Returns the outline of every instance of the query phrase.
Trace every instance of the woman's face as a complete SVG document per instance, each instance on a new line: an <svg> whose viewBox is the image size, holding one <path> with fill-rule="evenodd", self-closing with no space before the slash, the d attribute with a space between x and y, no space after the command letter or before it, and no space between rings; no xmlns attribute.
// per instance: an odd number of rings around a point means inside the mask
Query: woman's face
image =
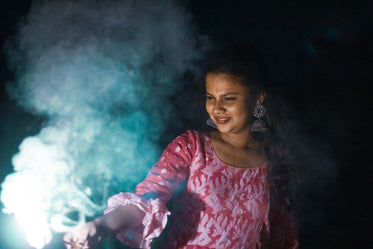
<svg viewBox="0 0 373 249"><path fill-rule="evenodd" d="M252 107L249 100L250 97L248 89L242 85L239 77L223 73L208 73L206 77L206 109L210 117L217 126L218 130L222 133L228 133L237 134L243 131L246 131L250 129L250 121Z"/></svg>

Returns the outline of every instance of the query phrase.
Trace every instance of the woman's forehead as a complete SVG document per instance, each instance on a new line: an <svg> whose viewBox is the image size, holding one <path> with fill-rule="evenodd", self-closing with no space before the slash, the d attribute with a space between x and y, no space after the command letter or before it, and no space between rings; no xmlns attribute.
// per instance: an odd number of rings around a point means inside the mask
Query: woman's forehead
<svg viewBox="0 0 373 249"><path fill-rule="evenodd" d="M240 78L236 76L223 73L215 74L210 73L206 75L206 91L231 91L239 93L245 92L246 93L248 89L243 85Z"/></svg>

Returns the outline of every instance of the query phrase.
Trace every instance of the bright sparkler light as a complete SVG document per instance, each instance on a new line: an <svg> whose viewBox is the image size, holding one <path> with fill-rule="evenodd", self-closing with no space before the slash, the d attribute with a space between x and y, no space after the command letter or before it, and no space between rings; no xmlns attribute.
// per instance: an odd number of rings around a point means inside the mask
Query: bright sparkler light
<svg viewBox="0 0 373 249"><path fill-rule="evenodd" d="M26 234L26 237L29 244L33 247L39 249L43 248L46 244L50 243L52 238L52 233L48 223L46 214L41 211L43 210L35 210L36 212L31 217L29 216L25 218L17 218L16 216L17 219L21 224Z"/></svg>
<svg viewBox="0 0 373 249"><path fill-rule="evenodd" d="M26 234L27 240L32 247L37 248L42 248L52 240L52 229L63 232L68 230L68 226L63 227L55 222L51 226L50 217L56 211L64 214L63 205L58 209L52 209L48 201L56 198L56 193L63 191L68 191L70 196L77 196L81 195L81 191L75 188L74 184L68 180L70 172L71 164L65 160L66 154L56 139L54 144L46 145L39 137L29 137L23 141L20 147L21 152L13 157L13 162L16 173L7 176L2 186L3 190L1 196L1 200L5 205L7 211L15 214L15 218L20 224ZM58 132L50 128L41 133L41 138L46 133ZM93 203L80 203L79 208L86 206L95 206ZM80 219L75 225L81 224L86 220ZM59 132L60 138L60 142L64 140L61 132ZM104 207L96 205L96 206L96 210L100 210ZM93 215L94 213L87 212L86 215ZM87 197L79 200L85 200L89 202ZM85 209L81 209L83 213ZM71 198L72 203L75 204Z"/></svg>

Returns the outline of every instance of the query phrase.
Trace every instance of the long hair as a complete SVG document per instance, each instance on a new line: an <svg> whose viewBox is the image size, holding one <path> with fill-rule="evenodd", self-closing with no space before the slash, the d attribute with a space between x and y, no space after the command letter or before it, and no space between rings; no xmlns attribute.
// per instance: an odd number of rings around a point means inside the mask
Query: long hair
<svg viewBox="0 0 373 249"><path fill-rule="evenodd" d="M253 136L263 145L266 156L268 160L268 168L267 181L269 185L270 193L270 210L269 214L270 228L270 234L262 233L262 248L274 248L278 249L292 248L296 247L298 232L296 219L295 200L296 170L295 163L291 155L291 147L287 142L287 138L291 132L295 127L291 125L290 120L286 120L286 106L284 101L280 101L276 94L269 91L266 65L258 52L254 47L243 44L232 44L210 52L206 57L207 61L204 71L204 76L208 73L225 73L237 76L241 79L241 83L248 88L254 100L262 93L266 93L266 99L263 104L267 111L266 120L269 126L269 131L265 133L254 133Z"/></svg>
<svg viewBox="0 0 373 249"><path fill-rule="evenodd" d="M296 126L290 117L286 117L289 112L285 102L272 95L268 98L266 105L268 112L270 128L263 142L265 153L268 160L268 168L267 181L270 187L270 209L269 218L271 227L270 230L271 231L268 248L294 248L298 235L298 229L296 207L295 202L297 185L298 183L297 165L292 153L292 140L296 131Z"/></svg>

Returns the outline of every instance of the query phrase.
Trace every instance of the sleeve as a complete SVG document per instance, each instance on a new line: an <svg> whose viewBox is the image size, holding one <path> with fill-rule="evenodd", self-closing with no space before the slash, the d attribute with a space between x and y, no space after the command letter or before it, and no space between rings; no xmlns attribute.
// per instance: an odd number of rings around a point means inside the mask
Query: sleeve
<svg viewBox="0 0 373 249"><path fill-rule="evenodd" d="M156 164L152 168L144 181L137 185L135 193L120 193L108 199L108 207L104 213L109 213L117 207L121 205L127 205L131 204L135 205L145 212L145 216L141 225L130 229L124 230L117 234L117 238L124 243L132 247L139 248L150 248L152 239L160 235L167 223L167 217L170 213L165 205L170 199L174 191L179 187L180 183L186 180L189 175L189 166L192 162L196 146L196 133L192 131L188 131L181 135L169 144Z"/></svg>

